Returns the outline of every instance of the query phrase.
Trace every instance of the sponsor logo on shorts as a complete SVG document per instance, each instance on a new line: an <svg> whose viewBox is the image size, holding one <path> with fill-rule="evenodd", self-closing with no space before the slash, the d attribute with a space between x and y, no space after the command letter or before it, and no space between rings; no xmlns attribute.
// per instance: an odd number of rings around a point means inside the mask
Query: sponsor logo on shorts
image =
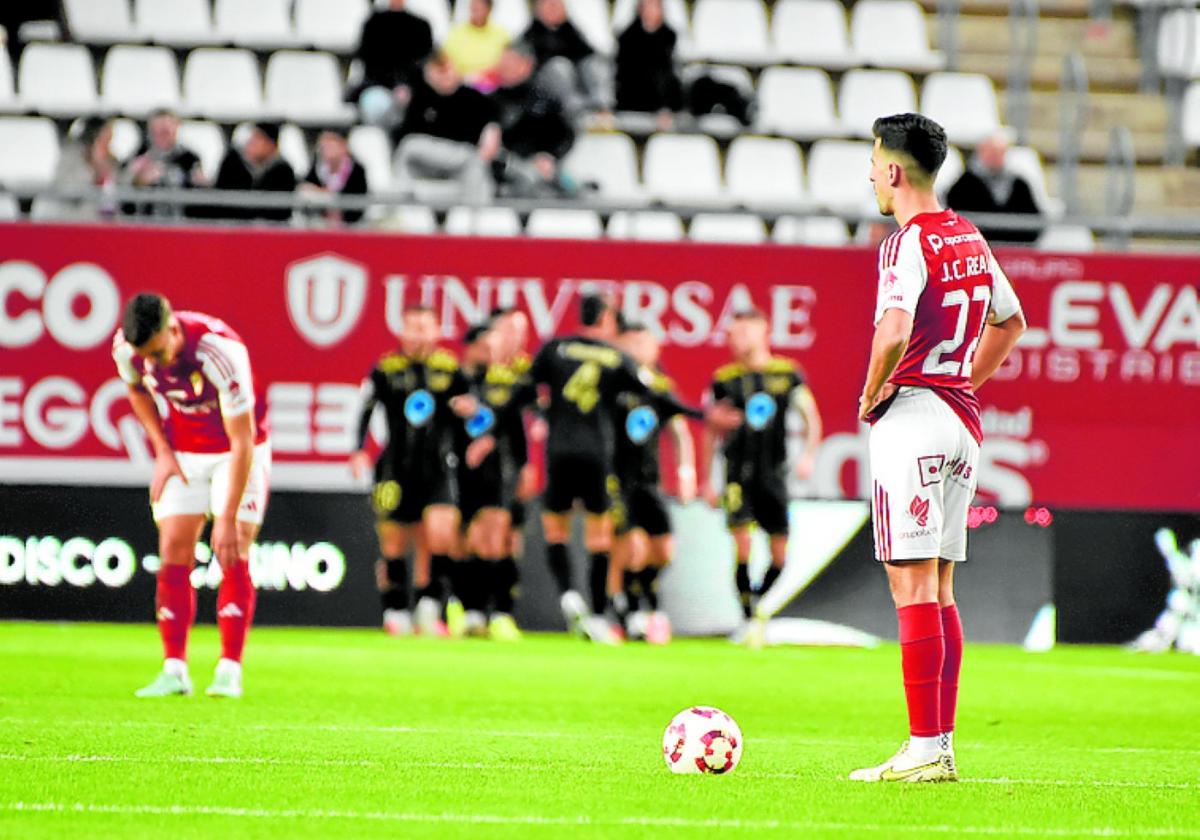
<svg viewBox="0 0 1200 840"><path fill-rule="evenodd" d="M913 497L908 510L909 514L919 527L924 528L928 525L928 517L930 506L930 499L924 499L918 494Z"/></svg>
<svg viewBox="0 0 1200 840"><path fill-rule="evenodd" d="M941 482L943 468L945 464L945 455L919 456L917 460L918 471L922 487L927 487Z"/></svg>

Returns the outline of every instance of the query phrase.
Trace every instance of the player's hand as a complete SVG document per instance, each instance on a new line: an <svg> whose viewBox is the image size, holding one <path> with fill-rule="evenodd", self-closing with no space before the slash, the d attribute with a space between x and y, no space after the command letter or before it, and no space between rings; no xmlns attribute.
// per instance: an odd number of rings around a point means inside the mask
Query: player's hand
<svg viewBox="0 0 1200 840"><path fill-rule="evenodd" d="M459 417L465 419L472 417L478 410L479 404L474 396L467 394L463 394L450 399L450 406L453 412Z"/></svg>
<svg viewBox="0 0 1200 840"><path fill-rule="evenodd" d="M711 428L720 434L725 434L739 427L744 419L743 413L727 401L722 400L709 407L705 414L705 422Z"/></svg>
<svg viewBox="0 0 1200 840"><path fill-rule="evenodd" d="M495 449L496 441L492 435L486 435L471 442L466 449L465 456L466 465L471 469L476 469L488 456Z"/></svg>
<svg viewBox="0 0 1200 840"><path fill-rule="evenodd" d="M697 492L697 478L695 468L690 466L686 466L678 468L678 477L677 492L679 501L683 504L688 504L696 498Z"/></svg>
<svg viewBox="0 0 1200 840"><path fill-rule="evenodd" d="M814 454L806 452L799 460L795 468L795 474L802 480L808 480L813 474L815 459Z"/></svg>
<svg viewBox="0 0 1200 840"><path fill-rule="evenodd" d="M880 404L891 398L897 392L897 386L891 383L886 383L883 387L873 399L869 399L865 391L860 397L858 419L862 422L867 422L872 411Z"/></svg>
<svg viewBox="0 0 1200 840"><path fill-rule="evenodd" d="M214 521L211 542L213 552L223 569L229 567L239 559L238 537L236 520L231 517L219 516Z"/></svg>
<svg viewBox="0 0 1200 840"><path fill-rule="evenodd" d="M520 501L527 502L536 496L538 491L537 483L538 477L537 471L533 464L526 463L521 469L518 477L517 490L517 496Z"/></svg>
<svg viewBox="0 0 1200 840"><path fill-rule="evenodd" d="M168 449L156 455L153 477L150 489L151 503L158 503L169 477L176 476L186 485L187 479L180 467L174 452Z"/></svg>
<svg viewBox="0 0 1200 840"><path fill-rule="evenodd" d="M720 506L720 498L714 486L708 482L704 482L699 488L700 497L711 507L715 509Z"/></svg>
<svg viewBox="0 0 1200 840"><path fill-rule="evenodd" d="M361 479L367 472L371 466L369 454L363 450L358 450L351 455L348 462L352 476L356 480Z"/></svg>
<svg viewBox="0 0 1200 840"><path fill-rule="evenodd" d="M548 436L548 423L542 418L539 417L532 420L529 427L529 437L532 442L540 444L544 442Z"/></svg>

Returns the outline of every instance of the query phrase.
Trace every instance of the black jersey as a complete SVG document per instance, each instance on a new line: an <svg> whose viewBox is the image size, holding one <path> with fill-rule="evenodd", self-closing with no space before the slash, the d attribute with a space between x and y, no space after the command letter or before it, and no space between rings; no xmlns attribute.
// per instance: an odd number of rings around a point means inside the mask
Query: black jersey
<svg viewBox="0 0 1200 840"><path fill-rule="evenodd" d="M528 452L522 411L533 401L536 392L528 385L527 377L508 365L495 364L464 372L469 391L478 401L477 413L456 427L456 446L461 458L474 440L489 434L496 440L495 448L476 469L479 473L498 478L502 475L507 479L528 462Z"/></svg>
<svg viewBox="0 0 1200 840"><path fill-rule="evenodd" d="M450 467L454 430L463 423L451 410L450 402L453 397L467 393L468 385L455 357L447 351L437 349L424 360L412 359L398 352L389 353L381 358L364 383L364 403L358 430L358 444L360 449L364 446L372 414L377 404L381 404L386 412L389 434L387 445L377 466L397 478L437 476Z"/></svg>
<svg viewBox="0 0 1200 840"><path fill-rule="evenodd" d="M549 429L547 445L547 457L586 458L610 465L614 449L613 417L619 395L624 392L645 393L648 387L639 377L636 365L630 357L608 343L595 339L577 336L552 339L539 351L530 368L531 382L548 386L551 398L545 414Z"/></svg>
<svg viewBox="0 0 1200 840"><path fill-rule="evenodd" d="M648 371L650 381L648 391L644 393L623 392L619 397L614 415L616 444L615 449L615 473L621 486L640 485L656 486L660 479L660 465L659 461L661 433L667 421L681 414L699 419L703 419L703 413L682 403L673 395L674 383L660 372Z"/></svg>
<svg viewBox="0 0 1200 840"><path fill-rule="evenodd" d="M760 371L753 371L739 363L729 364L717 370L709 392L714 401L727 400L744 415L744 423L726 436L723 448L729 480L744 484L756 477L786 472L786 415L796 389L804 385L805 381L800 367L789 359L772 357Z"/></svg>

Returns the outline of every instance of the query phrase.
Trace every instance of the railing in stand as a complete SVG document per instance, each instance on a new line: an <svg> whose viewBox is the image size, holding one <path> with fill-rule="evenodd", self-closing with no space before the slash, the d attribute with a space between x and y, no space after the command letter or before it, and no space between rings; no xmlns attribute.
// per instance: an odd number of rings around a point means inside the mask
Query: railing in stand
<svg viewBox="0 0 1200 840"><path fill-rule="evenodd" d="M1106 172L1105 214L1110 220L1110 241L1113 246L1122 250L1128 248L1131 236L1130 221L1133 211L1136 189L1136 158L1132 134L1127 126L1115 126L1110 130Z"/></svg>
<svg viewBox="0 0 1200 840"><path fill-rule="evenodd" d="M1081 214L1082 209L1078 186L1080 151L1083 134L1086 128L1088 105L1088 79L1083 57L1078 51L1064 58L1063 73L1060 88L1060 144L1058 160L1060 183L1060 194L1064 202L1066 214L1074 216Z"/></svg>
<svg viewBox="0 0 1200 840"><path fill-rule="evenodd" d="M1030 97L1033 66L1037 52L1038 24L1040 13L1038 0L1013 0L1010 7L1009 18L1011 47L1006 98L1006 122L1015 130L1018 144L1028 145Z"/></svg>

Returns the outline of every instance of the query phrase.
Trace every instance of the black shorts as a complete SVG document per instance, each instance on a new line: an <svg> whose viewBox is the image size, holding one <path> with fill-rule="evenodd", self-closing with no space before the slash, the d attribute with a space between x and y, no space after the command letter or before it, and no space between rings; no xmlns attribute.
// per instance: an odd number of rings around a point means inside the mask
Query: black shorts
<svg viewBox="0 0 1200 840"><path fill-rule="evenodd" d="M616 533L622 535L637 529L643 530L649 537L660 537L671 533L671 526L665 500L657 486L645 484L621 485L618 501L614 508L614 521Z"/></svg>
<svg viewBox="0 0 1200 840"><path fill-rule="evenodd" d="M527 520L527 506L525 502L515 498L508 506L511 518L511 524L514 529L519 529L523 528Z"/></svg>
<svg viewBox="0 0 1200 840"><path fill-rule="evenodd" d="M728 526L733 529L756 523L770 536L786 536L788 532L788 495L785 481L780 475L752 479L744 484L731 481L727 482L724 493L723 506L726 512Z"/></svg>
<svg viewBox="0 0 1200 840"><path fill-rule="evenodd" d="M422 478L413 478L403 483L383 475L378 476L371 495L372 505L379 521L391 521L405 526L421 523L426 508L436 505L456 505L456 489L454 480L448 473Z"/></svg>
<svg viewBox="0 0 1200 840"><path fill-rule="evenodd" d="M461 524L464 531L478 512L486 508L510 509L515 497L515 479L506 478L494 473L477 470L460 471L458 476L459 504L461 515Z"/></svg>
<svg viewBox="0 0 1200 840"><path fill-rule="evenodd" d="M543 502L546 512L554 514L565 514L571 511L576 501L580 501L588 513L598 515L607 513L611 507L608 466L600 460L588 457L570 456L558 456L549 458L547 465L547 482Z"/></svg>

